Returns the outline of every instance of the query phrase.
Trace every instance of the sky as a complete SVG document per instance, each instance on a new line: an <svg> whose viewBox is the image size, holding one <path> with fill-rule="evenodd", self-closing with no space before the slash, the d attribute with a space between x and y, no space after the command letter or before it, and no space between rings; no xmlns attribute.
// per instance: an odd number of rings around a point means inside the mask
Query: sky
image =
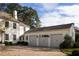
<svg viewBox="0 0 79 59"><path fill-rule="evenodd" d="M37 11L39 18L41 22L42 27L44 27L56 25L64 24L71 23L75 23L75 26L79 27L79 4L77 3L24 3L20 5L24 6L31 7Z"/></svg>

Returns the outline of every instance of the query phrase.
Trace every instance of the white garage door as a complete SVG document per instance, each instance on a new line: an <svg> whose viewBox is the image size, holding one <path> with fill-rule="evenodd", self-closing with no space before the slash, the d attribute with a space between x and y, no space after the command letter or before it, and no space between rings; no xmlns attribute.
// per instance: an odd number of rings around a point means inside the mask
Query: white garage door
<svg viewBox="0 0 79 59"><path fill-rule="evenodd" d="M48 35L41 35L38 37L35 35L33 35L29 36L30 41L29 39L29 45L32 46L37 46L37 41L38 41L38 46L43 47L49 47L49 44L51 48L58 48L61 42L62 43L64 40L64 38L62 34L51 34L50 36ZM49 41L50 41L50 42L49 43ZM37 40L37 39L38 39L38 40Z"/></svg>
<svg viewBox="0 0 79 59"><path fill-rule="evenodd" d="M48 35L41 35L43 36L39 36L39 46L44 47L48 47L48 37L49 39Z"/></svg>
<svg viewBox="0 0 79 59"><path fill-rule="evenodd" d="M36 38L38 38L34 35L30 35L29 37L30 41L29 39L29 45L32 46L37 46L37 42Z"/></svg>
<svg viewBox="0 0 79 59"><path fill-rule="evenodd" d="M62 34L55 34L51 35L50 43L50 47L55 48L59 48L59 45L63 42L64 38Z"/></svg>

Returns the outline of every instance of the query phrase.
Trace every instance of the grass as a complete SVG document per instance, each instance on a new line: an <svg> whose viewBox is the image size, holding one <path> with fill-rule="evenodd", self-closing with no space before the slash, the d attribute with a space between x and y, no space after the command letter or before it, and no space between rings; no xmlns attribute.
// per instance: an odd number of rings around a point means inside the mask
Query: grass
<svg viewBox="0 0 79 59"><path fill-rule="evenodd" d="M79 51L79 48L70 48L68 49L61 49L62 52L68 55L71 55L72 53L72 51L77 50L75 51Z"/></svg>

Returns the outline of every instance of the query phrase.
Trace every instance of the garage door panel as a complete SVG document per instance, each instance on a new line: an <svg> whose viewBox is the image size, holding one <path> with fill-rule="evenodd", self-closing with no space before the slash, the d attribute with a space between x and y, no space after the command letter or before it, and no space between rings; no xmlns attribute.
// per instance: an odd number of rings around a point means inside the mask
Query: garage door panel
<svg viewBox="0 0 79 59"><path fill-rule="evenodd" d="M32 46L36 46L37 45L36 42L36 36L29 36L29 40L30 38L29 43L30 41L29 45Z"/></svg>
<svg viewBox="0 0 79 59"><path fill-rule="evenodd" d="M55 44L54 42L53 35L51 35L50 40L50 47L52 47L53 48Z"/></svg>
<svg viewBox="0 0 79 59"><path fill-rule="evenodd" d="M48 38L41 37L39 40L39 46L44 47L48 47Z"/></svg>
<svg viewBox="0 0 79 59"><path fill-rule="evenodd" d="M59 48L59 45L63 42L64 38L62 34L54 34L56 35L51 35L51 39L50 44L52 48Z"/></svg>

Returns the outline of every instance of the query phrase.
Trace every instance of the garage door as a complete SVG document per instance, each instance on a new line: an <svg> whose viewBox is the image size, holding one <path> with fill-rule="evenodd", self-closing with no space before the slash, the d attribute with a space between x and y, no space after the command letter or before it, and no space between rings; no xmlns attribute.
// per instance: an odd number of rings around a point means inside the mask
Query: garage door
<svg viewBox="0 0 79 59"><path fill-rule="evenodd" d="M64 38L62 34L52 34L51 36L50 43L50 47L55 48L59 48L59 46L64 40Z"/></svg>
<svg viewBox="0 0 79 59"><path fill-rule="evenodd" d="M30 35L29 37L30 41L29 39L29 45L32 46L37 46L37 42L36 37L35 35Z"/></svg>
<svg viewBox="0 0 79 59"><path fill-rule="evenodd" d="M41 35L38 37L35 35L30 35L29 37L30 41L29 39L29 45L32 46L37 46L37 38L38 40L38 46L43 47L49 47L49 43L50 44L50 47L53 48L59 48L60 42L61 44L64 40L64 38L62 34L51 34L50 36L48 35ZM49 42L49 41L50 41L51 42Z"/></svg>
<svg viewBox="0 0 79 59"><path fill-rule="evenodd" d="M40 37L39 40L39 46L44 47L48 47L48 37L49 39L48 35L41 35L43 36L38 36Z"/></svg>

